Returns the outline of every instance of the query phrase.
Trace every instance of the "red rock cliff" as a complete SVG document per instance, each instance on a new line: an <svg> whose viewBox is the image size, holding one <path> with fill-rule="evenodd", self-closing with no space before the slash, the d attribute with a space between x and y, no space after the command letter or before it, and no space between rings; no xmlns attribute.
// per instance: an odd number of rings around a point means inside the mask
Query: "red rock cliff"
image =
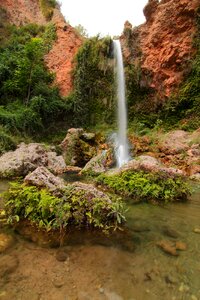
<svg viewBox="0 0 200 300"><path fill-rule="evenodd" d="M121 38L124 48L124 55L129 63L139 63L142 71L142 79L141 84L154 88L157 94L161 99L169 96L174 89L178 86L183 78L184 74L187 70L188 63L195 52L193 48L193 38L196 30L195 19L195 15L197 8L199 5L199 0L161 0L160 2L157 0L149 0L144 9L144 14L146 18L146 23L138 27L132 29L129 22L125 23L124 33Z"/></svg>
<svg viewBox="0 0 200 300"><path fill-rule="evenodd" d="M73 60L76 53L78 49L82 43L82 39L77 33L70 25L66 23L58 7L54 9L53 15L51 21L56 25L57 31L57 40L54 44L51 50L48 54L45 59L48 67L52 71L56 73L56 81L60 89L61 95L68 95L72 89L72 77L71 73L73 66ZM40 25L44 25L48 23L43 15L39 4L39 0L0 0L0 6L6 10L9 23L19 26L29 23L36 23Z"/></svg>

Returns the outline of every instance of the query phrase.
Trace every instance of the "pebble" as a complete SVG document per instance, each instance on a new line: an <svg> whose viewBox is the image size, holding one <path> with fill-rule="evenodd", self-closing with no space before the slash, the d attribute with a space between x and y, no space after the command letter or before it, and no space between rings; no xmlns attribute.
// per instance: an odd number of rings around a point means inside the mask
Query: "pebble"
<svg viewBox="0 0 200 300"><path fill-rule="evenodd" d="M193 231L196 233L200 234L200 228L195 228Z"/></svg>
<svg viewBox="0 0 200 300"><path fill-rule="evenodd" d="M60 288L64 285L64 281L61 279L57 278L53 280L53 283L56 288Z"/></svg>
<svg viewBox="0 0 200 300"><path fill-rule="evenodd" d="M166 283L175 284L177 283L177 279L173 276L171 275L167 275L163 278L165 278Z"/></svg>
<svg viewBox="0 0 200 300"><path fill-rule="evenodd" d="M102 295L104 292L104 288L99 288L99 291Z"/></svg>
<svg viewBox="0 0 200 300"><path fill-rule="evenodd" d="M61 262L65 262L67 260L68 256L68 255L65 251L61 250L58 250L56 254L56 259Z"/></svg>
<svg viewBox="0 0 200 300"><path fill-rule="evenodd" d="M182 282L179 288L179 291L182 292L188 292L190 288L188 287L190 286L188 286L183 283Z"/></svg>
<svg viewBox="0 0 200 300"><path fill-rule="evenodd" d="M172 242L167 240L163 240L158 242L155 244L159 247L165 252L173 256L178 256L179 254L177 253L176 248Z"/></svg>
<svg viewBox="0 0 200 300"><path fill-rule="evenodd" d="M186 243L180 241L176 241L175 246L177 250L185 251L187 248L187 247Z"/></svg>

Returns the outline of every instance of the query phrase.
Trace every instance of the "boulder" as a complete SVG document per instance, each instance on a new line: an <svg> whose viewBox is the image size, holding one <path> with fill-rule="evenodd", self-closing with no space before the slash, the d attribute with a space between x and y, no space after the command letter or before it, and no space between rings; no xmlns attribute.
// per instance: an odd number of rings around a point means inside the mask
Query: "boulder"
<svg viewBox="0 0 200 300"><path fill-rule="evenodd" d="M164 136L163 140L162 141L159 146L160 151L165 153L166 154L171 154L173 155L178 154L189 149L188 141L189 133L185 132L187 131L180 130L177 130L170 132Z"/></svg>
<svg viewBox="0 0 200 300"><path fill-rule="evenodd" d="M44 166L50 169L54 174L58 174L63 172L66 166L66 165L62 156L57 156L56 152L49 151L44 145L37 143L31 143L29 144L21 143L15 151L10 151L4 154L0 158L0 177L5 178L19 176L26 176L30 172L34 170L40 166Z"/></svg>
<svg viewBox="0 0 200 300"><path fill-rule="evenodd" d="M81 128L73 128L69 129L65 138L62 142L60 146L63 151L63 155L66 163L68 165L78 166L82 167L97 153L96 148L95 139L95 135L92 133L87 133Z"/></svg>
<svg viewBox="0 0 200 300"><path fill-rule="evenodd" d="M167 175L167 177L173 177L180 176L184 176L183 170L182 172L181 170L174 168L168 168L163 165L159 160L153 157L146 155L142 155L138 157L137 158L130 161L126 164L121 167L118 172L133 171L141 171L152 172Z"/></svg>
<svg viewBox="0 0 200 300"><path fill-rule="evenodd" d="M112 202L109 196L103 192L99 190L92 184L88 184L80 182L74 182L72 185L74 191L77 192L83 192L86 199L88 199L89 202L94 203L96 198L102 199L106 206L106 202L107 204L111 204ZM103 214L103 211L102 212Z"/></svg>
<svg viewBox="0 0 200 300"><path fill-rule="evenodd" d="M85 174L96 175L100 174L104 172L114 163L114 159L113 155L112 150L103 150L101 153L94 157L87 163L83 169L82 168L81 174Z"/></svg>
<svg viewBox="0 0 200 300"><path fill-rule="evenodd" d="M40 188L47 188L47 189L55 194L59 194L60 192L65 186L64 180L60 178L53 175L47 168L43 167L38 167L38 168L33 171L33 172L29 174L24 178L24 182L29 185L33 185Z"/></svg>

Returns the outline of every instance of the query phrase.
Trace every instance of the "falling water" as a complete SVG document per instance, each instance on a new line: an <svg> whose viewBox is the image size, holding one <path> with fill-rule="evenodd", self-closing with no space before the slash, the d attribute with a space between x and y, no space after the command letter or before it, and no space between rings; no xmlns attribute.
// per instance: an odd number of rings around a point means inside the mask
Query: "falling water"
<svg viewBox="0 0 200 300"><path fill-rule="evenodd" d="M127 162L128 162L129 159L127 133L126 134L127 128L127 111L126 107L125 88L124 70L123 65L123 60L120 41L115 39L114 44L114 53L116 61L117 86L118 109L118 132L116 140L116 155L117 163L118 167L120 167Z"/></svg>

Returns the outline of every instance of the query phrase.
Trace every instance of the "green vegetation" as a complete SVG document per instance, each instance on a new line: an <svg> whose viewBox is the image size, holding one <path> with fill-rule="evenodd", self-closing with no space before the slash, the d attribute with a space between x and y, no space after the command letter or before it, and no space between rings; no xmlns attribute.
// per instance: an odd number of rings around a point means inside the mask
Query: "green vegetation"
<svg viewBox="0 0 200 300"><path fill-rule="evenodd" d="M5 152L10 150L14 150L16 146L16 143L13 137L8 134L10 133L7 133L5 129L1 126L0 127L0 155Z"/></svg>
<svg viewBox="0 0 200 300"><path fill-rule="evenodd" d="M39 0L39 2L42 12L45 17L47 21L51 20L51 19L53 15L53 11L57 3L56 0Z"/></svg>
<svg viewBox="0 0 200 300"><path fill-rule="evenodd" d="M56 32L55 27L52 23L45 27L34 24L30 24L19 28L13 27L9 27L10 36L0 48L0 79L1 83L0 90L0 122L6 130L12 135L28 135L34 137L45 135L49 131L53 132L61 118L67 126L67 114L70 110L70 105L60 97L58 88L52 85L54 77L47 69L44 62L44 56L50 49L54 40L56 39Z"/></svg>
<svg viewBox="0 0 200 300"><path fill-rule="evenodd" d="M114 114L113 104L114 100L114 84L113 63L111 51L111 46L112 42L110 38L101 39L97 36L86 40L78 52L76 59L76 66L74 72L74 93L72 94L70 99L73 103L73 108L75 115L75 123L79 126L91 126L101 123L112 123Z"/></svg>
<svg viewBox="0 0 200 300"><path fill-rule="evenodd" d="M165 175L141 172L136 172L128 171L118 175L110 175L102 174L97 177L97 183L104 185L113 190L113 192L130 197L138 201L156 201L163 202L182 201L186 200L190 192L188 184L184 180L179 177L173 179L171 178L167 178Z"/></svg>
<svg viewBox="0 0 200 300"><path fill-rule="evenodd" d="M50 194L47 190L43 189L39 190L33 186L28 186L16 182L11 184L10 189L4 194L6 214L7 214L9 223L17 222L21 220L27 219L38 227L47 229L47 231L65 229L69 226L77 227L96 228L106 232L117 229L125 219L123 215L124 208L118 197L109 202L102 198L95 198L89 199L85 191L78 191L72 186L67 186L63 192L63 196L59 198Z"/></svg>

